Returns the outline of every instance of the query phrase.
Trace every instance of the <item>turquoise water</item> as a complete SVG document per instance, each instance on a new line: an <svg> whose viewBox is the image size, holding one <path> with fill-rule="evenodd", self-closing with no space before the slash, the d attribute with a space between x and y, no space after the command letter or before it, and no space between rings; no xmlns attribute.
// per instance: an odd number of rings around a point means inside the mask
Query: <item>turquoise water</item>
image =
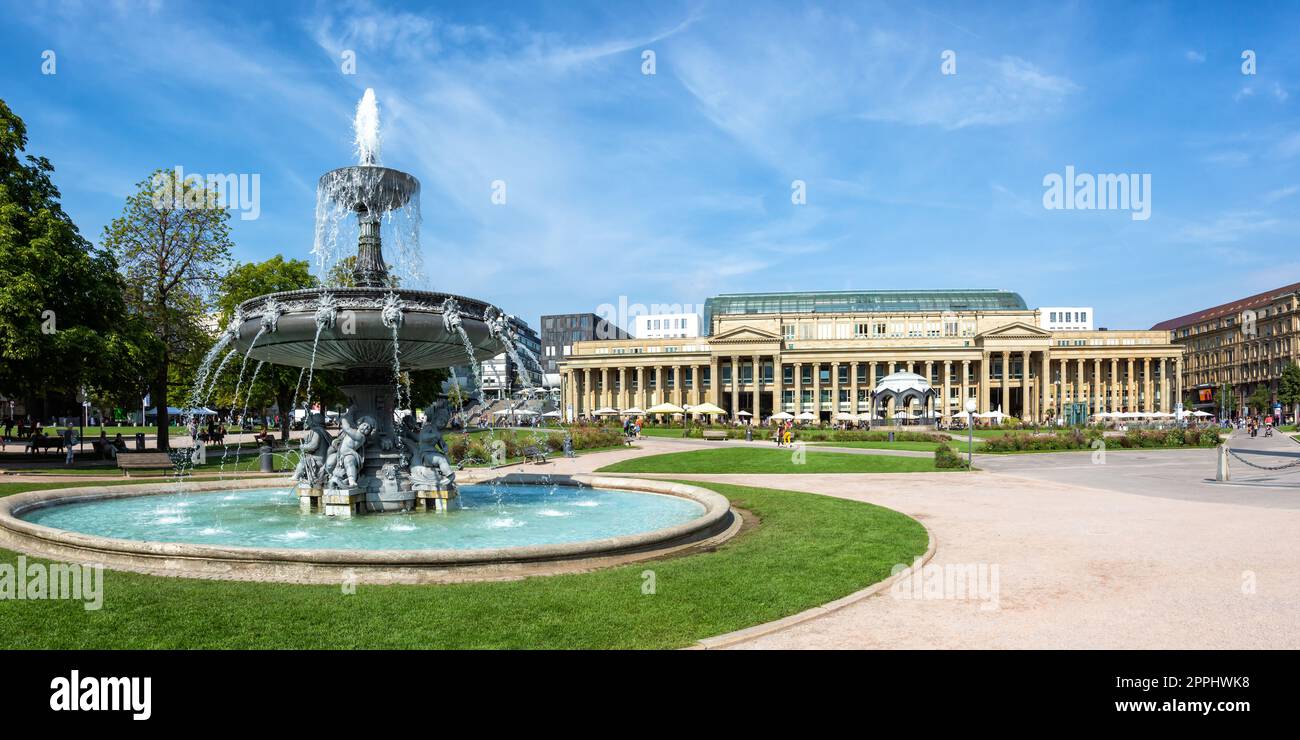
<svg viewBox="0 0 1300 740"><path fill-rule="evenodd" d="M461 510L445 513L433 512L374 514L350 518L327 517L319 513L301 514L296 496L287 488L167 494L62 505L32 512L22 518L49 527L114 538L202 544L284 548L325 548L379 550L433 549L476 549L576 542L651 531L683 523L703 515L704 507L696 502L668 495L574 487L512 484L496 487L473 485L460 487Z"/></svg>

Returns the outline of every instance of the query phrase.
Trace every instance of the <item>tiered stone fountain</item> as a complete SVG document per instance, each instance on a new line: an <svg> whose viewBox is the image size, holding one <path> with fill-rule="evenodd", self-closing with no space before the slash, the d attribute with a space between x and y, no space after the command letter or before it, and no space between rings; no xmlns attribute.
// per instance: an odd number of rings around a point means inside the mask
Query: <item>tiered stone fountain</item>
<svg viewBox="0 0 1300 740"><path fill-rule="evenodd" d="M330 436L317 416L311 415L296 476L302 508L335 515L450 507L456 498L456 486L439 430L450 414L444 403L429 408L422 428L409 415L394 423L401 396L400 372L476 363L511 348L505 313L485 302L452 294L392 287L382 249L381 228L385 215L418 200L420 184L411 174L377 165L377 112L369 89L358 112L358 136L361 164L330 171L320 178L318 193L334 207L356 215L359 231L352 287L303 290L264 295L243 303L230 330L232 347L247 358L292 367L342 370L345 379L341 389L351 403L338 436ZM363 133L363 121L370 121L370 130Z"/></svg>

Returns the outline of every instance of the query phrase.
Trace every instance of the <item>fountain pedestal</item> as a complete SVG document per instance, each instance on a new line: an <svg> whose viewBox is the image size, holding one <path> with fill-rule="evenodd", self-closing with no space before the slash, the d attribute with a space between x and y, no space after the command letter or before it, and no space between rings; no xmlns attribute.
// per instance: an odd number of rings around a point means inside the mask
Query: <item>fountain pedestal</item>
<svg viewBox="0 0 1300 740"><path fill-rule="evenodd" d="M297 489L300 505L300 511L303 513L310 513L314 511L320 511L323 509L321 499L323 495L323 489L309 485L299 485Z"/></svg>
<svg viewBox="0 0 1300 740"><path fill-rule="evenodd" d="M459 508L458 492L455 486L440 488L430 485L416 483L414 487L418 508L427 511L448 511Z"/></svg>
<svg viewBox="0 0 1300 740"><path fill-rule="evenodd" d="M335 489L326 489L321 498L326 516L332 516L349 517L366 513L366 493L359 487Z"/></svg>

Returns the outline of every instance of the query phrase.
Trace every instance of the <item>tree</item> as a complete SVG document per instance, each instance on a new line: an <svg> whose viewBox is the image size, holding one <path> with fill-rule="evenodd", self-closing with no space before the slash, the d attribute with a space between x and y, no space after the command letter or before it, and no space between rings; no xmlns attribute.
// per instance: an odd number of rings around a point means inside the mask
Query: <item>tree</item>
<svg viewBox="0 0 1300 740"><path fill-rule="evenodd" d="M1300 365L1294 362L1289 362L1284 368L1280 378L1278 397L1280 403L1293 409L1292 418L1294 423L1300 423Z"/></svg>
<svg viewBox="0 0 1300 740"><path fill-rule="evenodd" d="M53 414L46 404L50 399L68 409L82 390L90 397L118 399L132 397L131 406L143 395L143 376L154 361L159 346L152 341L144 323L128 312L123 296L124 285L110 252L92 247L60 205L60 194L50 178L54 168L47 158L21 154L28 144L25 123L0 99L0 357L0 391L39 402L41 417Z"/></svg>
<svg viewBox="0 0 1300 740"><path fill-rule="evenodd" d="M1269 388L1264 384L1257 384L1254 390L1248 398L1246 403L1251 411L1257 414L1266 414L1269 410L1271 395Z"/></svg>
<svg viewBox="0 0 1300 740"><path fill-rule="evenodd" d="M222 281L217 306L221 313L221 324L225 325L231 320L238 305L248 300L270 293L319 287L318 282L311 273L308 262L300 260L285 260L280 254L262 262L241 264L233 269ZM255 407L262 406L266 400L274 401L280 412L280 434L282 440L288 441L296 393L305 392L305 379L300 386L301 368L264 365L255 385L248 379L249 386L241 391L244 401ZM334 374L316 369L312 380L313 396L326 405L337 397ZM231 393L237 381L238 365L234 373L226 378L221 388Z"/></svg>
<svg viewBox="0 0 1300 740"><path fill-rule="evenodd" d="M331 267L326 276L325 287L335 288L339 287L348 288L357 287L353 272L356 264L356 255L350 255L339 260ZM386 287L395 288L400 287L400 279L394 274L390 272L387 277Z"/></svg>
<svg viewBox="0 0 1300 740"><path fill-rule="evenodd" d="M1233 385L1229 383L1224 383L1217 389L1219 406L1221 410L1220 418L1232 418L1232 412L1236 409L1236 402L1235 389Z"/></svg>
<svg viewBox="0 0 1300 740"><path fill-rule="evenodd" d="M172 385L187 385L195 370L196 361L213 339L202 323L211 306L212 293L230 262L229 213L218 205L216 192L196 178L177 179L175 172L159 170L137 185L137 192L128 198L123 214L105 228L103 244L118 260L127 285L126 298L131 310L147 322L161 346L151 384L152 401L158 407L157 432L159 449L169 448L169 417L167 409Z"/></svg>

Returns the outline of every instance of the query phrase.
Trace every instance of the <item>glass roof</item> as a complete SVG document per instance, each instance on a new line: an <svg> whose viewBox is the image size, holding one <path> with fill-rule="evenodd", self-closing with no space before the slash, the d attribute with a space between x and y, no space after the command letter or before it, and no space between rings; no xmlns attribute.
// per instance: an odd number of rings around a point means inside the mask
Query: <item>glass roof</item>
<svg viewBox="0 0 1300 740"><path fill-rule="evenodd" d="M862 291L790 292L723 294L706 299L704 310L704 325L710 328L713 316L747 314L852 313L887 312L958 312L1014 310L1027 310L1027 305L1018 293L1007 291L974 289L969 290L896 290Z"/></svg>

